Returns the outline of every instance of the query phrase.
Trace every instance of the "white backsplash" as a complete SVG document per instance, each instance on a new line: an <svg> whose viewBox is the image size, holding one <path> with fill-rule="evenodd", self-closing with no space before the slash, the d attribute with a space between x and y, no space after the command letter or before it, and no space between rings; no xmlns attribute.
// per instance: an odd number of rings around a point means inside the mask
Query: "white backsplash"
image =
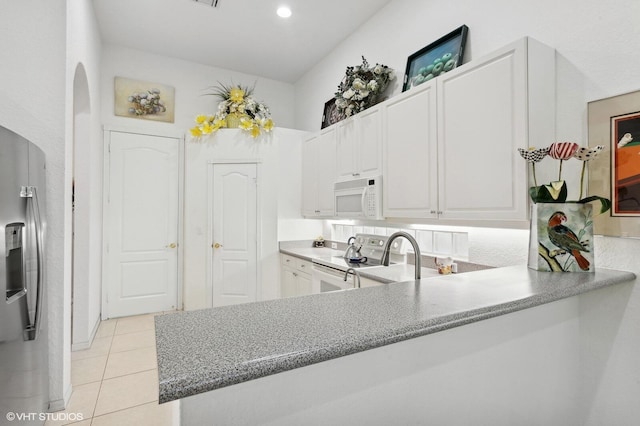
<svg viewBox="0 0 640 426"><path fill-rule="evenodd" d="M437 230L429 229L423 226L418 229L391 227L367 226L335 223L331 225L331 240L336 241L345 242L352 236L356 234L361 233L389 236L398 231L403 231L414 237L418 243L422 254L438 256L449 256L459 260L469 260L469 236L468 232L462 231ZM410 244L405 244L408 250L412 250Z"/></svg>

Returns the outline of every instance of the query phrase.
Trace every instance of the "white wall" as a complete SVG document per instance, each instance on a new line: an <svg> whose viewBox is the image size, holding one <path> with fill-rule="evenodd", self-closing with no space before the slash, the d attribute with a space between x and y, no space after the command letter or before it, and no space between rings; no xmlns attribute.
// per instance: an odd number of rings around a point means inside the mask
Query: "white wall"
<svg viewBox="0 0 640 426"><path fill-rule="evenodd" d="M259 245L258 296L259 300L279 298L279 260L278 245L280 228L289 226L290 219L284 219L280 222L279 212L290 211L292 202L287 197L299 188L300 174L300 150L298 145L305 132L286 129L275 129L272 133L253 140L239 130L223 129L212 136L198 140L187 138L185 149L184 240L184 309L189 310L212 307L212 284L208 275L211 252L209 209L208 174L212 162L245 161L258 163L258 201L260 241ZM288 172L287 179L283 179L283 171Z"/></svg>
<svg viewBox="0 0 640 426"><path fill-rule="evenodd" d="M100 110L100 75L101 41L93 7L93 2L89 0L69 2L67 13L67 85L66 134L68 155L74 157L67 159L67 174L72 174L75 184L75 233L73 287L72 349L84 349L89 347L100 319L101 302L102 194L102 159L103 149Z"/></svg>
<svg viewBox="0 0 640 426"><path fill-rule="evenodd" d="M561 117L559 138L579 138L585 134L575 134L576 128L565 124L567 118L583 117L586 108L583 97L590 100L637 89L639 76L633 71L640 66L640 56L629 53L629 46L636 45L640 38L637 22L640 11L640 4L633 0L620 0L614 5L595 0L568 0L560 2L551 0L529 1L487 0L480 5L472 0L395 0L360 28L296 83L296 128L311 131L319 130L324 103L331 98L343 76L347 65L358 65L362 54L372 63L379 62L394 68L399 76L391 95L400 93L407 57L411 54L463 24L469 27L465 62L486 54L524 36L530 36L556 49L560 58L562 90L580 89L573 93L583 110L563 112L569 116ZM566 80L562 75L575 70L580 70L583 76L580 80Z"/></svg>
<svg viewBox="0 0 640 426"><path fill-rule="evenodd" d="M293 128L294 124L293 106L294 100L294 90L293 85L259 77L158 55L113 45L107 44L103 46L101 70L102 88L102 114L103 124L117 128L121 127L147 131L153 134L153 129L160 129L166 132L182 133L193 127L195 117L200 114L212 114L217 111L218 99L213 96L204 96L219 82L226 85L233 83L251 86L255 85L254 97L265 102L270 109L276 127ZM166 123L118 116L114 116L114 80L116 76L164 84L175 87L175 123Z"/></svg>
<svg viewBox="0 0 640 426"><path fill-rule="evenodd" d="M48 252L46 265L49 305L50 400L55 402L63 400L70 389L68 352L70 345L68 330L68 318L63 308L68 291L68 273L65 246L69 232L65 217L65 201L68 196L64 188L65 176L65 39L66 8L64 0L39 1L35 0L16 1L0 0L0 51L2 55L0 70L0 124L31 140L45 152L47 164L47 235L46 248Z"/></svg>
<svg viewBox="0 0 640 426"><path fill-rule="evenodd" d="M108 44L103 46L101 69L101 111L103 124L109 128L157 133L186 134L185 240L184 309L195 309L210 306L209 287L206 277L206 238L199 231L206 223L206 212L194 206L202 199L196 188L206 187L206 167L202 168L208 158L243 159L260 158L263 162L268 184L265 188L264 220L279 224L263 229L264 242L262 248L263 272L262 299L278 297L277 272L273 267L277 261L277 241L292 236L316 234L317 225L301 219L299 214L300 188L300 149L297 136L303 133L289 130L294 124L294 90L293 85L259 77ZM194 117L199 114L212 114L217 110L218 98L204 95L219 82L225 84L235 83L252 86L255 82L254 96L269 105L276 127L272 144L266 147L263 141L257 142L243 135L235 142L221 136L226 132L203 139L204 143L194 145L188 131L194 124ZM165 84L175 87L175 124L114 116L114 80L116 76ZM198 210L193 217L191 208Z"/></svg>
<svg viewBox="0 0 640 426"><path fill-rule="evenodd" d="M322 234L323 221L315 220L306 220L301 217L302 193L302 148L301 139L288 139L280 141L278 145L280 163L278 169L279 174L278 187L278 241L303 240L311 240ZM302 138L308 136L309 132L299 132Z"/></svg>
<svg viewBox="0 0 640 426"><path fill-rule="evenodd" d="M395 69L401 81L408 56L464 23L470 28L465 56L465 62L481 56L524 36L530 36L557 49L557 76L558 103L556 138L587 145L587 102L640 89L640 56L630 47L640 45L640 28L637 22L640 15L640 3L634 0L621 0L612 4L596 0L536 1L487 0L479 4L472 0L395 0L364 25L296 83L296 128L317 132L324 103L330 99L347 66L358 64L362 54L371 62L381 62ZM599 327L589 309L596 306L606 294L600 292L583 299L581 307L582 328L581 335L581 370L585 376L582 392L586 425L611 424L632 424L640 415L637 397L640 393L640 368L633 355L640 353L640 341L637 337L637 325L640 321L640 289L633 285L627 292L625 303L616 303L610 314L616 318L606 327ZM469 234L470 248L470 261L498 266L526 263L527 231L484 229L471 229ZM640 251L640 240L597 237L595 243L596 266L631 271L640 276L637 255ZM575 176L579 171L575 161L563 170L563 177ZM401 92L401 83L393 87L392 95Z"/></svg>

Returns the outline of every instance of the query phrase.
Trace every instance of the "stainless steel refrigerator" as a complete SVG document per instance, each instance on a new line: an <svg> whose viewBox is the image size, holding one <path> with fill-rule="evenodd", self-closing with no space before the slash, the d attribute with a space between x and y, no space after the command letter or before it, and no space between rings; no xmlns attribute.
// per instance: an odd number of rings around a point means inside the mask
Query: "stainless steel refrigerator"
<svg viewBox="0 0 640 426"><path fill-rule="evenodd" d="M38 147L12 131L0 126L0 424L43 424L41 413L46 413L49 399L47 316L46 308L47 286L44 272L45 252L45 155Z"/></svg>

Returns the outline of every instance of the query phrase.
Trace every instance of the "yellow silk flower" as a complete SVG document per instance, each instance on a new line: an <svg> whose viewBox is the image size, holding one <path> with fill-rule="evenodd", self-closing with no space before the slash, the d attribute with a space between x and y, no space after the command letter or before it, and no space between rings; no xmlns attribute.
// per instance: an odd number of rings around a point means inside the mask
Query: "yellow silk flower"
<svg viewBox="0 0 640 426"><path fill-rule="evenodd" d="M244 96L245 92L241 89L236 87L237 88L232 88L230 91L230 97L229 97L232 102L239 103L243 101Z"/></svg>

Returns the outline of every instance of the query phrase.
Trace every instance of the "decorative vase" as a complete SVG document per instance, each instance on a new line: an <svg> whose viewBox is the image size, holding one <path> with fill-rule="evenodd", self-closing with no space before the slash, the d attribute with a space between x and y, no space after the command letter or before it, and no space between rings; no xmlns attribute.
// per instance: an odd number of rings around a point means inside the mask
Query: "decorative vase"
<svg viewBox="0 0 640 426"><path fill-rule="evenodd" d="M239 128L241 121L242 117L249 117L245 114L241 114L236 112L232 113L227 114L226 119L226 126L231 129L234 128Z"/></svg>
<svg viewBox="0 0 640 426"><path fill-rule="evenodd" d="M595 268L593 248L593 231L592 206L588 204L576 203L537 203L531 205L531 214L528 268L541 271L564 272L594 272Z"/></svg>

